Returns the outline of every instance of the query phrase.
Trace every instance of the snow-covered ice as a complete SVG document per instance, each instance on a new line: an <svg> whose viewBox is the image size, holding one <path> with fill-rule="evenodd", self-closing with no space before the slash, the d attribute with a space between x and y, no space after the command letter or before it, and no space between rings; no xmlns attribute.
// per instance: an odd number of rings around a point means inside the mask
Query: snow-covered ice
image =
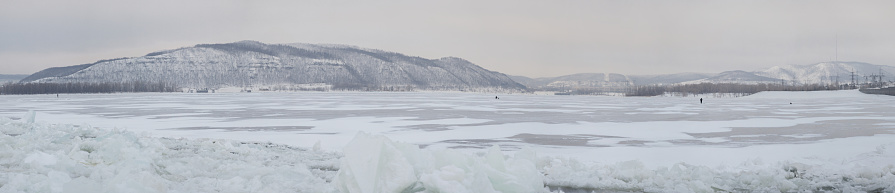
<svg viewBox="0 0 895 193"><path fill-rule="evenodd" d="M338 176L334 184L338 185L341 192L416 192L420 191L435 192L540 192L544 191L542 176L536 168L537 157L530 151L519 151L512 159L506 159L498 146L494 146L483 156L469 156L451 149L431 150L422 150L413 145L402 143L396 143L383 136L374 136L361 132L345 148Z"/></svg>
<svg viewBox="0 0 895 193"><path fill-rule="evenodd" d="M206 139L194 140L152 137L122 130L98 129L87 126L36 124L23 123L0 117L0 166L0 192L239 192L278 192L287 191L310 192L334 192L333 186L325 185L333 179L338 169L339 153L323 152L265 142L236 141L221 139Z"/></svg>
<svg viewBox="0 0 895 193"><path fill-rule="evenodd" d="M341 92L174 94L135 93L125 94L45 95L0 96L0 122L2 129L0 192L58 192L78 189L107 192L213 192L217 191L332 192L349 190L368 192L419 190L430 192L533 192L553 190L580 191L714 192L773 191L895 191L895 110L892 96L864 95L856 91L827 91L823 92L765 92L745 97L709 98L701 105L695 97L631 97L502 95L498 101L493 94L455 93L385 93Z"/></svg>

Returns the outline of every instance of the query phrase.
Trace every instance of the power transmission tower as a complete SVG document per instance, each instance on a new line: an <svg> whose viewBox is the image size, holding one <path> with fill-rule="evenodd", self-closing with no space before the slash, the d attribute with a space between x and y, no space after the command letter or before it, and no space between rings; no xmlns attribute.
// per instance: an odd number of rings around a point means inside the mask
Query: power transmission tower
<svg viewBox="0 0 895 193"><path fill-rule="evenodd" d="M840 76L836 75L836 76L831 75L830 77L829 75L829 80L831 85L838 85L838 77ZM835 83L834 81L835 79Z"/></svg>

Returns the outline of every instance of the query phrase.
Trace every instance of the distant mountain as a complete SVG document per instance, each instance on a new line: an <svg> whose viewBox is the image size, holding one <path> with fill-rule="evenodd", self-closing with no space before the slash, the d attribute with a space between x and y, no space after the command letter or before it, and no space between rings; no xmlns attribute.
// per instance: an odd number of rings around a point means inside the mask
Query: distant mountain
<svg viewBox="0 0 895 193"><path fill-rule="evenodd" d="M707 83L730 83L747 84L770 83L779 83L781 79L772 78L756 75L755 73L738 70L734 71L728 71L720 73L717 75L697 80L687 81L681 83L684 84Z"/></svg>
<svg viewBox="0 0 895 193"><path fill-rule="evenodd" d="M512 79L512 80L525 86L531 88L536 87L542 85L540 81L536 79L523 76L508 75L508 77Z"/></svg>
<svg viewBox="0 0 895 193"><path fill-rule="evenodd" d="M556 77L534 78L530 78L522 76L510 76L513 80L522 84L530 88L544 88L559 87L566 88L587 86L596 87L615 87L633 85L671 84L698 80L708 78L714 76L714 74L698 73L685 73L654 75L626 75L614 73L581 73Z"/></svg>
<svg viewBox="0 0 895 193"><path fill-rule="evenodd" d="M513 80L531 88L559 84L575 85L580 84L602 84L617 83L621 82L628 85L629 81L626 75L611 73L578 73L580 74L575 74L556 77L534 78L530 78L522 76L510 76Z"/></svg>
<svg viewBox="0 0 895 193"><path fill-rule="evenodd" d="M632 84L631 80L626 75L611 73L581 73L579 74L575 74L556 77L538 78L530 78L522 76L509 76L515 81L521 83L530 89L550 91L559 91L564 92L570 90L578 90L587 89L591 92L615 92L623 89Z"/></svg>
<svg viewBox="0 0 895 193"><path fill-rule="evenodd" d="M399 53L341 45L293 44L266 44L254 41L241 41L232 43L216 44L200 44L195 46L150 53L141 57L110 59L88 64L45 69L23 79L22 82L124 82L128 81L165 82L192 88L206 88L311 84L322 83L339 87L357 88L370 87L413 87L423 89L452 90L463 89L524 89L524 86L511 80L507 75L485 69L461 58L449 57L430 59L404 55Z"/></svg>
<svg viewBox="0 0 895 193"><path fill-rule="evenodd" d="M697 80L711 77L717 74L703 73L677 73L675 74L649 75L629 75L636 85L642 85L665 84L672 84L684 82Z"/></svg>
<svg viewBox="0 0 895 193"><path fill-rule="evenodd" d="M807 84L833 84L837 81L843 84L851 82L851 72L855 72L856 83L861 84L872 80L871 76L882 74L886 77L892 77L891 72L895 72L895 67L882 65L877 65L859 62L823 62L815 64L775 66L762 71L751 72L741 71L727 71L714 76L696 80L682 82L682 84L703 83L703 82L716 83L741 83L745 84L768 83Z"/></svg>
<svg viewBox="0 0 895 193"><path fill-rule="evenodd" d="M30 75L16 74L0 74L0 83L15 82L17 82Z"/></svg>
<svg viewBox="0 0 895 193"><path fill-rule="evenodd" d="M820 83L830 84L837 81L837 75L839 83L847 83L851 82L851 72L855 72L855 79L858 84L865 82L864 76L879 75L881 70L884 76L889 80L895 75L895 67L883 65L877 65L859 62L822 62L820 63L805 65L797 65L775 66L763 71L755 72L756 75L777 79L778 81L783 80L789 83L803 84Z"/></svg>
<svg viewBox="0 0 895 193"><path fill-rule="evenodd" d="M704 73L685 73L654 75L630 75L595 73L582 73L556 77L538 78L530 78L522 76L511 76L512 79L531 88L551 88L556 85L563 88L578 87L586 87L601 88L606 86L615 87L625 85L617 83L629 81L628 85L684 84L713 83L733 83L748 84L771 83L802 84L831 84L837 81L843 84L851 82L851 71L855 72L856 83L860 84L870 81L881 74L884 76L884 81L891 81L895 76L895 66L877 65L859 62L822 62L808 65L797 65L775 66L762 71L749 72L740 70L728 71L716 74Z"/></svg>

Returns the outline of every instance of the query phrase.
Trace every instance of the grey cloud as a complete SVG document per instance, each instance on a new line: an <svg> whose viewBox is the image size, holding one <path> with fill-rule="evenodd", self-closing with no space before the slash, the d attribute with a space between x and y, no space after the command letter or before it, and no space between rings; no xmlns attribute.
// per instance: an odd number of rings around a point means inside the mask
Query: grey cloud
<svg viewBox="0 0 895 193"><path fill-rule="evenodd" d="M342 1L109 1L102 0L39 2L15 0L0 8L0 73L29 73L51 66L73 65L108 58L140 55L154 51L202 43L230 42L249 39L272 43L288 43L295 42L348 44L393 51L430 58L449 56L462 57L492 70L527 76L552 76L581 72L614 72L630 74L649 74L675 72L713 72L825 61L834 56L834 36L839 35L840 59L883 64L895 64L890 55L895 52L895 12L895 2L889 1L568 1ZM32 58L36 55L54 55L41 58Z"/></svg>

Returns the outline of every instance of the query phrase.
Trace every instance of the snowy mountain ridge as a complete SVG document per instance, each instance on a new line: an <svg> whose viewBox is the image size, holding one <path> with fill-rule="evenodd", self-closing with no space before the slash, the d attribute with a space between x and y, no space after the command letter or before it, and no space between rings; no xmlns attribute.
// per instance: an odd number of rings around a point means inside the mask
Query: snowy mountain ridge
<svg viewBox="0 0 895 193"><path fill-rule="evenodd" d="M784 80L790 83L801 84L810 84L814 83L825 84L836 83L838 75L838 82L843 83L847 83L851 82L851 73L855 72L855 82L862 83L871 80L865 80L865 76L869 77L875 75L882 73L884 77L884 81L890 80L893 76L892 72L895 72L895 67L884 65L877 65L860 62L845 62L834 61L830 62L823 62L807 65L794 65L778 66L772 67L763 71L755 72L756 75L772 78L780 80Z"/></svg>
<svg viewBox="0 0 895 193"><path fill-rule="evenodd" d="M569 84L585 84L589 83L596 84L606 84L618 82L622 82L626 84L631 81L628 77L622 74L612 73L577 73L579 74L574 74L556 77L529 78L522 76L509 76L515 81L523 84L529 87L541 87L564 83Z"/></svg>
<svg viewBox="0 0 895 193"><path fill-rule="evenodd" d="M577 86L581 83L619 83L629 81L631 85L678 84L721 83L756 84L766 83L807 84L833 84L837 82L844 84L851 82L851 72L855 72L855 83L871 82L874 76L883 75L882 81L891 81L895 76L895 66L877 65L860 62L821 62L816 64L775 66L764 70L751 72L739 70L727 71L715 74L707 73L684 73L653 75L627 75L612 73L582 73L556 77L532 78L521 76L511 76L512 79L531 88L538 88L561 84Z"/></svg>
<svg viewBox="0 0 895 193"><path fill-rule="evenodd" d="M441 90L484 89L524 89L525 87L513 81L504 74L485 69L461 58L447 57L436 59L428 59L404 55L399 53L341 45L291 44L267 44L255 41L242 41L233 43L215 44L200 44L195 46L155 52L139 57L102 60L95 63L45 69L25 78L21 82L123 82L132 81L172 83L183 87L200 88L210 88L308 84L323 83L336 87L353 88L411 87L415 88Z"/></svg>
<svg viewBox="0 0 895 193"><path fill-rule="evenodd" d="M725 83L748 84L771 83L780 83L779 79L772 78L756 75L755 73L738 70L733 71L728 71L720 73L714 76L697 80L682 82L679 84L688 84L711 83Z"/></svg>

